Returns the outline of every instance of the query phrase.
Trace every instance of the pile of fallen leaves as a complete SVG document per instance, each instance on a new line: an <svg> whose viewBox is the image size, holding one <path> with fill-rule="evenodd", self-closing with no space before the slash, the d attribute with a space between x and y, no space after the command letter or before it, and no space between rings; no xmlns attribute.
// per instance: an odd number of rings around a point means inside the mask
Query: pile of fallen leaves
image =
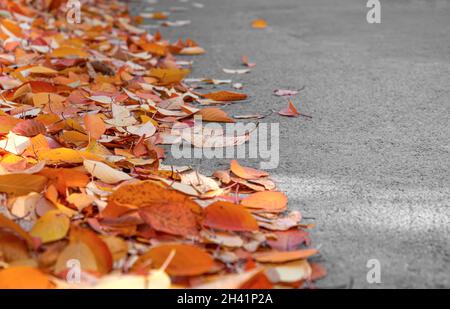
<svg viewBox="0 0 450 309"><path fill-rule="evenodd" d="M307 260L318 252L309 248L308 225L302 225L300 212L287 212L287 196L278 191L266 172L242 166L236 161L231 162L229 170L218 171L210 178L188 167L165 166L163 146L186 140L194 147L207 147L208 136L199 145L189 139L201 129L196 126L194 115L201 115L204 121L234 122L218 105L246 99L245 94L228 91L200 94L182 81L191 72L174 55L200 55L205 51L191 39L169 43L157 32L152 35L138 27L141 18L130 17L124 4L113 1L91 1L82 5L83 23L69 24L60 1L0 1L0 88L0 288L167 288L171 287L242 288L303 287L324 276L325 272L321 266Z"/></svg>

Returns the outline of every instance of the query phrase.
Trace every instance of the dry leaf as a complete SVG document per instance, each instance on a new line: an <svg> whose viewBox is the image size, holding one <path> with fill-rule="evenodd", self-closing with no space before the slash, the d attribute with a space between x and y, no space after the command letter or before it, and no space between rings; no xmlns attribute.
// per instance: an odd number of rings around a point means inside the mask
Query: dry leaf
<svg viewBox="0 0 450 309"><path fill-rule="evenodd" d="M166 269L167 273L172 276L197 276L209 272L213 266L213 258L205 251L195 246L183 244L165 244L153 248L139 258L133 266L133 270L141 272L147 270L160 268L168 258L172 251L174 251L174 257Z"/></svg>
<svg viewBox="0 0 450 309"><path fill-rule="evenodd" d="M258 29L262 29L267 28L268 24L264 19L257 19L252 22L252 28Z"/></svg>
<svg viewBox="0 0 450 309"><path fill-rule="evenodd" d="M204 108L200 110L197 114L197 115L201 116L202 121L213 122L234 123L235 121L234 119L229 116L225 112L218 108L210 107L208 108Z"/></svg>
<svg viewBox="0 0 450 309"><path fill-rule="evenodd" d="M218 91L220 92L216 92L205 94L202 96L204 97L211 100L222 102L238 101L245 100L247 99L247 95L245 94L227 91Z"/></svg>
<svg viewBox="0 0 450 309"><path fill-rule="evenodd" d="M281 212L286 210L287 202L287 198L285 194L281 192L258 192L248 196L241 201L241 204L248 208L254 209L258 209L263 210L269 212Z"/></svg>
<svg viewBox="0 0 450 309"><path fill-rule="evenodd" d="M133 179L129 175L125 173L112 168L104 163L95 161L88 160L84 160L84 167L91 175L96 177L105 183L114 184L119 182L128 180Z"/></svg>
<svg viewBox="0 0 450 309"><path fill-rule="evenodd" d="M242 167L236 160L232 160L230 164L230 168L233 173L237 176L248 180L255 179L268 176L268 173L263 171L258 170L251 168L246 167Z"/></svg>
<svg viewBox="0 0 450 309"><path fill-rule="evenodd" d="M91 138L97 140L105 133L106 129L106 127L102 119L99 115L91 115L87 114L84 118L84 123L89 134Z"/></svg>
<svg viewBox="0 0 450 309"><path fill-rule="evenodd" d="M253 256L256 261L263 263L281 263L298 260L303 260L317 254L319 250L313 249L306 249L302 250L299 250L286 252L274 251L263 252L259 253L255 253Z"/></svg>
<svg viewBox="0 0 450 309"><path fill-rule="evenodd" d="M237 231L241 232L248 231L253 231L258 230L258 225L255 219L244 207L226 202L218 201L205 208L204 213L205 219L204 217L203 225L212 228L227 231Z"/></svg>
<svg viewBox="0 0 450 309"><path fill-rule="evenodd" d="M38 269L25 266L18 266L16 267L11 267L6 269L0 270L0 289L50 289L55 286L50 282L49 278Z"/></svg>
<svg viewBox="0 0 450 309"><path fill-rule="evenodd" d="M47 182L47 178L43 176L38 175L20 174L11 174L7 175L0 175L0 191L14 196L18 196L25 195L31 192L41 192L44 188Z"/></svg>
<svg viewBox="0 0 450 309"><path fill-rule="evenodd" d="M29 233L33 236L40 239L42 243L46 243L56 241L64 238L68 232L70 227L70 221L68 217L64 214L57 210L53 210L55 211L50 211L43 215L35 224Z"/></svg>

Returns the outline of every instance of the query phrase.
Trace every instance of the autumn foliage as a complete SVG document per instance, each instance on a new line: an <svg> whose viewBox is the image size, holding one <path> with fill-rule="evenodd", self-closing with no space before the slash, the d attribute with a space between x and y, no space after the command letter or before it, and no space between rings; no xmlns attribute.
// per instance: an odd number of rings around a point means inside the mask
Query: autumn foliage
<svg viewBox="0 0 450 309"><path fill-rule="evenodd" d="M176 55L198 55L206 51L191 39L169 43L159 32L151 34L140 28L124 4L114 1L95 1L95 5L83 5L84 22L69 25L59 1L21 1L0 1L0 88L0 193L2 201L0 208L0 288L159 288L182 287L245 288L302 287L325 275L323 267L308 261L319 252L309 248L308 226L302 224L300 212L287 212L288 197L278 190L267 172L244 166L233 160L229 169L216 172L211 178L189 168L164 165L165 146L178 138L189 138L182 131L174 137L171 129L181 124L192 128L194 115L202 115L205 121L234 122L218 105L248 99L246 94L230 91L200 93L183 82L191 71L177 61ZM81 273L79 283L68 280L78 266ZM268 25L259 19L252 24L256 28L264 28ZM290 116L296 115L295 107L291 106L283 114ZM156 12L151 18L164 21L167 16ZM214 102L217 106L203 107Z"/></svg>

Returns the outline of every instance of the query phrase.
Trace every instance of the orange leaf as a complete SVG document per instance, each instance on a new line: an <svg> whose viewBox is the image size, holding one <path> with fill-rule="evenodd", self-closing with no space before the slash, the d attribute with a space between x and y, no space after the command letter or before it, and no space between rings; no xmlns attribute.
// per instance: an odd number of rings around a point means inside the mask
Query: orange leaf
<svg viewBox="0 0 450 309"><path fill-rule="evenodd" d="M195 213L201 214L201 207L186 195L174 190L163 187L150 181L144 181L128 185L124 185L118 188L109 198L109 205L114 205L123 206L131 208L137 208L149 206L153 204L162 204L166 203L177 204L185 204Z"/></svg>
<svg viewBox="0 0 450 309"><path fill-rule="evenodd" d="M244 207L227 202L218 201L208 206L205 210L205 216L203 224L208 227L228 231L238 231L242 232L247 231L253 231L258 230L258 225L256 220Z"/></svg>
<svg viewBox="0 0 450 309"><path fill-rule="evenodd" d="M48 177L51 183L55 184L56 187L59 193L64 194L66 193L67 188L84 188L89 183L90 179L88 175L84 172L76 169L62 168L55 168L57 169L50 168L46 168L39 173L47 177Z"/></svg>
<svg viewBox="0 0 450 309"><path fill-rule="evenodd" d="M283 116L294 117L298 117L300 114L296 108L291 100L289 100L288 107L285 108L279 111L278 113Z"/></svg>
<svg viewBox="0 0 450 309"><path fill-rule="evenodd" d="M21 260L25 260L29 258L28 247L26 242L21 238L15 235L4 230L0 229L0 255L5 262L9 263Z"/></svg>
<svg viewBox="0 0 450 309"><path fill-rule="evenodd" d="M219 122L230 123L234 123L235 121L233 118L229 117L227 113L218 108L210 107L208 108L204 108L197 113L198 116L199 114L202 118L202 121Z"/></svg>
<svg viewBox="0 0 450 309"><path fill-rule="evenodd" d="M17 267L11 267L0 271L0 289L50 289L54 287L54 286L50 281L47 276L38 269L26 266L19 266Z"/></svg>
<svg viewBox="0 0 450 309"><path fill-rule="evenodd" d="M21 120L13 117L4 115L0 115L0 133L7 133L13 129L17 124L21 122Z"/></svg>
<svg viewBox="0 0 450 309"><path fill-rule="evenodd" d="M232 160L230 164L230 168L233 173L237 176L244 179L250 180L268 176L269 174L266 172L247 167L244 167L239 164L236 160Z"/></svg>
<svg viewBox="0 0 450 309"><path fill-rule="evenodd" d="M267 21L266 21L263 19L257 19L252 22L252 27L256 29L263 29L267 27L268 25Z"/></svg>
<svg viewBox="0 0 450 309"><path fill-rule="evenodd" d="M3 19L1 22L1 26L5 29L10 33L17 37L22 37L24 36L22 30L19 25L18 25L14 22L8 19Z"/></svg>
<svg viewBox="0 0 450 309"><path fill-rule="evenodd" d="M26 241L30 247L33 247L35 242L31 236L17 224L11 220L0 214L0 229L3 229L9 232L10 232L14 233L18 235Z"/></svg>
<svg viewBox="0 0 450 309"><path fill-rule="evenodd" d="M60 272L66 268L66 262L71 259L79 259L81 263L81 267L87 270L96 271L102 274L106 274L111 271L113 264L113 259L108 247L103 240L92 231L76 226L71 226L70 243L68 247L63 251L58 259L56 270L56 272ZM72 255L76 253L76 257Z"/></svg>
<svg viewBox="0 0 450 309"><path fill-rule="evenodd" d="M318 249L306 249L302 250L292 251L287 252L273 251L258 253L254 254L253 256L256 261L264 263L281 263L298 260L306 259L318 253Z"/></svg>
<svg viewBox="0 0 450 309"><path fill-rule="evenodd" d="M90 133L90 137L93 139L97 140L104 134L106 130L106 126L102 119L98 114L94 115L87 114L84 118L84 123L86 127L86 130Z"/></svg>
<svg viewBox="0 0 450 309"><path fill-rule="evenodd" d="M281 212L286 210L287 202L288 201L287 197L284 193L280 192L265 191L263 192L258 192L250 195L244 198L241 202L241 204L248 208L257 209L263 210L269 212Z"/></svg>
<svg viewBox="0 0 450 309"><path fill-rule="evenodd" d="M216 92L205 94L202 96L204 97L211 100L218 101L237 101L246 100L248 96L245 94L227 91L218 91L220 92Z"/></svg>
<svg viewBox="0 0 450 309"><path fill-rule="evenodd" d="M161 84L165 85L182 82L181 81L190 73L190 70L186 69L165 69L155 68L150 71L150 76L153 77L157 78Z"/></svg>
<svg viewBox="0 0 450 309"><path fill-rule="evenodd" d="M152 54L160 56L165 56L167 53L167 48L157 43L146 42L139 45L144 50Z"/></svg>
<svg viewBox="0 0 450 309"><path fill-rule="evenodd" d="M18 196L25 195L31 192L41 192L44 188L47 182L47 178L43 176L38 175L16 174L8 174L6 175L0 175L0 192L9 193L7 194Z"/></svg>
<svg viewBox="0 0 450 309"><path fill-rule="evenodd" d="M171 253L174 252L174 256L165 271L172 276L194 276L201 275L208 272L213 266L213 258L206 252L204 250L194 246L185 244L165 244L151 249L139 258L133 266L133 270L138 272L153 269L161 268L168 259Z"/></svg>
<svg viewBox="0 0 450 309"><path fill-rule="evenodd" d="M50 55L51 57L60 58L64 58L73 57L86 58L90 55L81 49L72 47L59 47L61 48L54 49Z"/></svg>
<svg viewBox="0 0 450 309"><path fill-rule="evenodd" d="M170 234L184 236L194 236L198 235L198 230L197 215L193 212L191 207L183 203L160 203L158 204L152 204L148 207L141 208L139 212L144 221L157 231L164 232Z"/></svg>

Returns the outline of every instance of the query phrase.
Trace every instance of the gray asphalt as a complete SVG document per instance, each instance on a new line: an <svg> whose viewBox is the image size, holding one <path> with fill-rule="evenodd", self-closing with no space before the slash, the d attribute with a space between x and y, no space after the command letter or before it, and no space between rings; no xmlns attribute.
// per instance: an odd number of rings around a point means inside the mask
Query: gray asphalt
<svg viewBox="0 0 450 309"><path fill-rule="evenodd" d="M186 27L165 29L163 33L172 38L190 36L207 49L207 55L196 57L192 77L230 78L245 85L244 91L251 96L250 102L235 104L226 108L232 115L278 110L286 105L286 100L271 95L276 88L306 88L293 99L300 107L300 111L313 116L312 121L305 118L284 118L274 114L262 121L280 123L280 166L271 173L281 189L288 194L291 209L298 209L318 227L312 232L313 243L321 248L323 264L328 268L329 276L318 284L320 288L347 285L357 288L450 288L450 1L402 0L382 1L382 24L375 25L366 23L366 0L197 0L206 6L201 9L192 7L191 2L167 0L155 6L159 9L167 9L172 6L190 7L189 11L172 13L171 20L191 19L192 24ZM241 55L247 55L258 65L250 74L237 76L222 73L222 68L239 68ZM381 284L368 284L366 262L371 259L379 259L381 266ZM193 161L202 171L210 171L225 167L228 160ZM263 30L251 29L250 24L254 18L265 18L270 27ZM133 4L141 12L150 5Z"/></svg>

